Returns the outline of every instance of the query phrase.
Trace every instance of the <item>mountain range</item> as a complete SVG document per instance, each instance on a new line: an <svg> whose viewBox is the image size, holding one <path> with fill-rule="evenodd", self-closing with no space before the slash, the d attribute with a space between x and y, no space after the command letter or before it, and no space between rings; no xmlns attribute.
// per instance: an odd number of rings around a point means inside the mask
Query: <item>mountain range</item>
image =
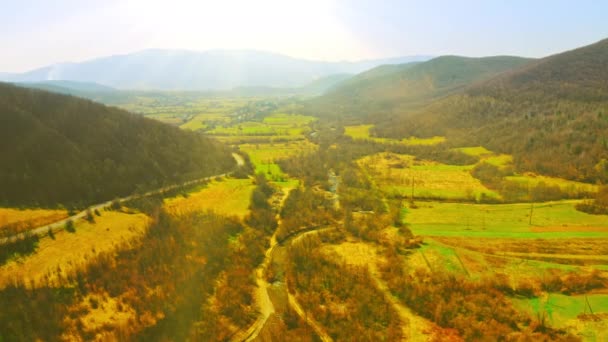
<svg viewBox="0 0 608 342"><path fill-rule="evenodd" d="M433 100L456 92L475 82L487 79L506 71L529 63L532 59L508 56L500 56L477 58L454 56L441 56L425 62L400 64L401 65L383 65L361 73L329 89L325 95L311 102L315 111L329 115L349 115L373 117L377 120L382 117L391 116L423 105Z"/></svg>
<svg viewBox="0 0 608 342"><path fill-rule="evenodd" d="M398 64L428 60L430 56L411 56L353 62L336 62L314 61L294 58L279 54L247 50L216 50L201 52L181 50L170 50L152 49L129 54L104 57L77 63L62 63L47 66L19 74L0 73L0 81L26 83L56 80L65 80L81 82L95 83L120 89L143 90L227 90L238 87L258 87L291 88L300 87L327 76L338 74L355 74L383 64Z"/></svg>
<svg viewBox="0 0 608 342"><path fill-rule="evenodd" d="M447 56L414 65L381 67L356 76L336 86L325 95L309 102L310 113L321 113L376 124L372 132L375 136L392 138L445 136L448 142L456 146L485 146L495 151L513 155L516 170L556 176L590 182L608 182L608 61L608 38L594 44L536 60L511 57L470 58Z"/></svg>

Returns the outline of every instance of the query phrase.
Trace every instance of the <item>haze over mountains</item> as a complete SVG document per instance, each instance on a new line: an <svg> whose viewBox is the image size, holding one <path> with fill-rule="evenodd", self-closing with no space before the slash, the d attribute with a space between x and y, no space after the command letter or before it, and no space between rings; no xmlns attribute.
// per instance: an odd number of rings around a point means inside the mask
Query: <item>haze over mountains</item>
<svg viewBox="0 0 608 342"><path fill-rule="evenodd" d="M77 63L64 63L51 65L20 74L0 74L0 79L10 82L37 82L53 80L65 80L96 83L121 89L154 90L226 90L238 87L264 87L287 88L300 87L326 76L338 74L355 74L383 64L397 64L428 60L430 56L411 56L354 62L329 62L298 59L274 53L246 50L235 51L227 50L215 50L203 52L153 49L130 54L105 57Z"/></svg>

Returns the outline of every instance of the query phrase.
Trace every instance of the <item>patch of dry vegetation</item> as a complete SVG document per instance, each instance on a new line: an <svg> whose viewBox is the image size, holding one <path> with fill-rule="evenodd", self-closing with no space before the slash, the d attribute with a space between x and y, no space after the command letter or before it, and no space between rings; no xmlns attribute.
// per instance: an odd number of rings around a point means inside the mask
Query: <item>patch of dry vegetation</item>
<svg viewBox="0 0 608 342"><path fill-rule="evenodd" d="M0 208L0 236L12 235L33 228L46 225L63 219L69 216L67 210L35 209Z"/></svg>
<svg viewBox="0 0 608 342"><path fill-rule="evenodd" d="M140 237L145 233L149 220L144 214L130 214L112 211L104 211L101 216L96 216L94 224L83 220L75 224L76 233L71 233L64 231L57 232L54 239L48 238L41 239L35 253L12 261L0 267L0 286L5 286L15 280L19 280L29 284L56 286L58 278L64 277L76 269L84 267L87 263L101 253L112 251L125 242L131 241Z"/></svg>

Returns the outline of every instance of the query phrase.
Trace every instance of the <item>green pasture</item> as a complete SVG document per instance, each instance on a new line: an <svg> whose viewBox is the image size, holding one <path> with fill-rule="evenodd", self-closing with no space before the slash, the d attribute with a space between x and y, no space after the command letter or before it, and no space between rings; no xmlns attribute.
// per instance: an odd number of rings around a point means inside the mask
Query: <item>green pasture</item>
<svg viewBox="0 0 608 342"><path fill-rule="evenodd" d="M405 219L414 233L418 235L429 236L457 236L511 238L557 238L580 237L608 237L608 216L602 215L590 215L576 210L574 206L579 201L561 201L542 203L503 204L494 205L458 203L424 202L418 201L416 209L410 209Z"/></svg>

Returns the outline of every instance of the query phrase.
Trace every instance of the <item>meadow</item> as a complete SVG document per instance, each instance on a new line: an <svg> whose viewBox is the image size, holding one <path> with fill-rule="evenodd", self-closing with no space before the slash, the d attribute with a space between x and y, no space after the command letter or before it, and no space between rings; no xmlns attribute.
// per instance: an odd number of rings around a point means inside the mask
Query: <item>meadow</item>
<svg viewBox="0 0 608 342"><path fill-rule="evenodd" d="M233 114L240 108L255 100L254 98L233 98L213 97L203 94L183 92L170 92L166 93L143 93L131 98L126 102L120 102L116 104L120 107L131 112L139 113L147 117L188 129L195 130L205 128L207 123L225 122L227 117Z"/></svg>
<svg viewBox="0 0 608 342"><path fill-rule="evenodd" d="M361 158L358 162L372 177L380 189L390 197L404 198L413 196L416 198L455 199L472 201L480 199L482 196L486 198L500 198L499 194L483 185L480 181L472 176L470 172L472 165L461 166L457 165L451 165L425 160L420 160L413 156L390 153L381 153Z"/></svg>
<svg viewBox="0 0 608 342"><path fill-rule="evenodd" d="M181 196L165 199L164 204L164 208L170 213L176 215L182 215L193 212L200 211L213 211L219 214L230 216L236 216L243 218L249 211L249 201L253 190L255 186L250 179L243 179L222 178L222 179L213 181L205 185L200 189L189 193L185 196Z"/></svg>
<svg viewBox="0 0 608 342"><path fill-rule="evenodd" d="M264 173L268 179L274 182L282 183L289 182L288 176L280 168L276 162L277 160L313 151L317 146L305 140L280 143L262 144L245 144L239 145L240 150L248 154L255 169L255 173Z"/></svg>
<svg viewBox="0 0 608 342"><path fill-rule="evenodd" d="M576 210L575 205L581 201L568 200L562 201L539 203L495 204L490 205L486 204L451 203L437 202L417 202L417 209L408 209L406 220L415 234L425 236L452 236L502 238L551 238L574 237L608 237L608 221L605 216L587 214Z"/></svg>

